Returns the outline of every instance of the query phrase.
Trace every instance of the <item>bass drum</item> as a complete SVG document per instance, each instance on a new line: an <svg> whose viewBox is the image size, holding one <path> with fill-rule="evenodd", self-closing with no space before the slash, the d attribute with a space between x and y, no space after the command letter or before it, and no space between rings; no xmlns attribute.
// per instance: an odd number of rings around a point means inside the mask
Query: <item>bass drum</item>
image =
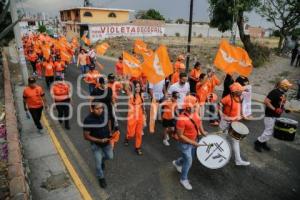
<svg viewBox="0 0 300 200"><path fill-rule="evenodd" d="M204 137L199 141L199 145L200 144L205 146L199 146L196 151L197 157L201 164L206 167L210 169L218 169L223 167L229 162L231 155L231 149L229 144L226 139L218 135L211 134Z"/></svg>
<svg viewBox="0 0 300 200"><path fill-rule="evenodd" d="M287 118L278 118L275 123L274 130L274 134L273 134L275 138L282 140L289 141L293 141L295 137L297 131L298 123L297 121Z"/></svg>

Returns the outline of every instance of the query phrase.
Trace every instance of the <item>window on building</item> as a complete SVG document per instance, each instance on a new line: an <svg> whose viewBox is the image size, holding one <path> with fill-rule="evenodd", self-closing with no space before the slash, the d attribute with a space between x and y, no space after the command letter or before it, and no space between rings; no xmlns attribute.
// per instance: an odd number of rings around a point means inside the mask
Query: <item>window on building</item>
<svg viewBox="0 0 300 200"><path fill-rule="evenodd" d="M92 13L90 12L85 12L84 15L86 17L92 17Z"/></svg>
<svg viewBox="0 0 300 200"><path fill-rule="evenodd" d="M117 17L115 13L113 12L112 12L108 14L108 17L112 18L116 18Z"/></svg>

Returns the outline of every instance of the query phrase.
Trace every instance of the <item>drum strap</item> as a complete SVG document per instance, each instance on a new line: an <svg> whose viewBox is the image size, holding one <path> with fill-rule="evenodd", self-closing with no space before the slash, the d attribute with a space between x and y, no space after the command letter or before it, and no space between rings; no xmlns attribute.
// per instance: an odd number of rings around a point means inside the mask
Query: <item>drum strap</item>
<svg viewBox="0 0 300 200"><path fill-rule="evenodd" d="M193 124L195 129L196 129L198 135L199 133L199 131L197 126L194 120L187 115L188 114L184 113L185 116L189 118L189 119L192 123Z"/></svg>

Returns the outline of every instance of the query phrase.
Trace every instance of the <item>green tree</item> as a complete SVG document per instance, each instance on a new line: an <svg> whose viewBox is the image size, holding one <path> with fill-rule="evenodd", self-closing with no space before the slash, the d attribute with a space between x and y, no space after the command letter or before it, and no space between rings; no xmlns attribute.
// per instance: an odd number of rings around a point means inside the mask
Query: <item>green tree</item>
<svg viewBox="0 0 300 200"><path fill-rule="evenodd" d="M281 51L283 46L283 41L286 36L291 35L293 30L300 24L300 1L298 0L263 0L257 10L261 15L261 16L266 18L269 22L273 23L275 27L277 27L279 31L279 37L280 37L278 45L278 50Z"/></svg>
<svg viewBox="0 0 300 200"><path fill-rule="evenodd" d="M181 24L185 23L185 20L182 18L180 18L176 20L176 22L177 24Z"/></svg>
<svg viewBox="0 0 300 200"><path fill-rule="evenodd" d="M47 29L43 22L42 23L38 23L38 27L37 31L41 33L46 33L47 31Z"/></svg>
<svg viewBox="0 0 300 200"><path fill-rule="evenodd" d="M154 9L150 9L146 11L142 10L140 12L139 10L135 16L137 19L144 19L159 20L165 20L165 19L160 13L160 12Z"/></svg>
<svg viewBox="0 0 300 200"><path fill-rule="evenodd" d="M232 23L236 22L238 27L240 38L246 50L252 58L254 57L253 46L250 39L250 36L245 34L244 29L244 24L245 20L244 13L252 11L255 7L259 5L259 0L209 0L210 8L210 25L213 27L217 27L219 31L224 32L228 30L231 30L234 24Z"/></svg>

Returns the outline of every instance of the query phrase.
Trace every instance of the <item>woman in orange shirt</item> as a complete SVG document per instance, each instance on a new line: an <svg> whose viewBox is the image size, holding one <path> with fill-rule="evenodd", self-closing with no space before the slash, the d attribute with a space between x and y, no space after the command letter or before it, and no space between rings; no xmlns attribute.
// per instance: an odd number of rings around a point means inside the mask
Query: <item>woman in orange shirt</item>
<svg viewBox="0 0 300 200"><path fill-rule="evenodd" d="M47 62L46 60L43 64L44 70L45 79L48 90L49 89L51 84L53 83L54 79L55 71L55 67L52 59L51 56Z"/></svg>
<svg viewBox="0 0 300 200"><path fill-rule="evenodd" d="M240 84L236 82L229 86L230 92L230 93L221 100L221 105L223 106L222 111L220 126L221 130L226 134L227 134L232 122L235 121L239 121L242 117L242 109L241 103L242 101L241 96L244 89ZM250 165L250 162L242 160L241 156L240 155L240 141L232 137L231 136L233 149L235 156L235 164L239 166L246 166Z"/></svg>
<svg viewBox="0 0 300 200"><path fill-rule="evenodd" d="M191 71L189 75L190 90L191 94L195 94L196 92L196 85L199 80L199 79L201 72L201 66L200 62L196 62L193 69Z"/></svg>
<svg viewBox="0 0 300 200"><path fill-rule="evenodd" d="M142 96L142 87L141 83L137 81L133 81L131 89L130 90L127 84L126 89L127 94L129 97L128 106L127 127L127 131L126 138L124 143L127 147L129 144L129 140L135 137L135 148L136 152L139 156L143 154L141 149L142 141L142 134L144 123L144 100Z"/></svg>

